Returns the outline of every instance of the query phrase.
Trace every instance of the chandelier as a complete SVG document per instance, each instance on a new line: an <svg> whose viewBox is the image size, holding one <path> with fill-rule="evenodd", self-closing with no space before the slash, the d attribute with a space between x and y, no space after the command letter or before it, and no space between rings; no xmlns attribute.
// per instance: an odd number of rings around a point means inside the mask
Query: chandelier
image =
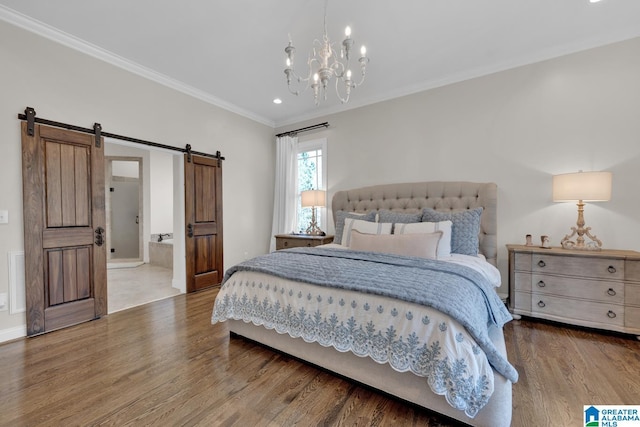
<svg viewBox="0 0 640 427"><path fill-rule="evenodd" d="M351 38L351 29L348 25L345 30L345 37L338 55L328 37L326 20L327 14L327 0L324 7L324 32L322 42L316 39L312 50L307 61L308 71L306 77L298 75L294 68L294 58L296 49L293 45L290 37L285 52L287 56L285 71L289 90L293 95L298 95L310 88L313 89L315 105L319 105L319 94L326 102L328 87L331 79L335 77L335 84L336 94L342 103L348 103L351 90L359 86L364 82L366 70L369 59L366 55L366 49L364 45L361 47L359 60L361 75L359 83L353 80L349 62L354 41ZM303 90L297 90L293 86L297 88L304 86Z"/></svg>

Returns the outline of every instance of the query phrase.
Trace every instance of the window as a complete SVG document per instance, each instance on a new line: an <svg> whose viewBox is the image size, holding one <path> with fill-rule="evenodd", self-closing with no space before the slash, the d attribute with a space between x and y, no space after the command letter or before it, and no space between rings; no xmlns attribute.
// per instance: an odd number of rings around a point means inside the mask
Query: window
<svg viewBox="0 0 640 427"><path fill-rule="evenodd" d="M316 189L326 190L326 173L327 169L326 154L326 149L327 143L325 138L301 142L298 145L298 153L297 157L298 165L297 214L297 230L303 232L306 230L311 220L312 212L312 208L302 208L300 195L301 191ZM326 208L316 208L316 219L320 228L325 231L327 222Z"/></svg>

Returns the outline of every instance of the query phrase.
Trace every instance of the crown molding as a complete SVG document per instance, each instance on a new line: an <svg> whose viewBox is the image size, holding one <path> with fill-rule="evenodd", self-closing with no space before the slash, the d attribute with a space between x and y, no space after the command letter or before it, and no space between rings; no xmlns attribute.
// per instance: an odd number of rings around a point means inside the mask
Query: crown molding
<svg viewBox="0 0 640 427"><path fill-rule="evenodd" d="M216 97L210 94L165 75L157 72L78 38L0 4L0 19L13 25L75 50L132 73L210 104L273 128L275 122Z"/></svg>

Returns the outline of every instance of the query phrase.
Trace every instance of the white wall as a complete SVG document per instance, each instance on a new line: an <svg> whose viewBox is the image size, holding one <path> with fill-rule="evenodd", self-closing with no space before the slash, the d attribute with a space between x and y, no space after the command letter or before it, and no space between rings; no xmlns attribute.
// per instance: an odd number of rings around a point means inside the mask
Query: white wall
<svg viewBox="0 0 640 427"><path fill-rule="evenodd" d="M150 153L151 170L150 189L150 205L151 213L150 234L173 233L173 155L166 153L152 150Z"/></svg>
<svg viewBox="0 0 640 427"><path fill-rule="evenodd" d="M95 121L101 123L104 131L176 146L192 145L194 151L215 153L218 149L227 160L223 163L224 243L224 258L226 267L252 256L267 252L270 237L275 153L272 128L175 91L0 21L0 120L0 142L2 149L0 160L0 208L9 210L10 224L0 225L0 292L9 292L7 252L23 250L20 122L16 116L28 106L35 108L37 116L90 128ZM0 341L24 334L25 313L11 315L3 310L0 314Z"/></svg>
<svg viewBox="0 0 640 427"><path fill-rule="evenodd" d="M588 204L585 209L586 223L608 248L640 250L640 89L640 38L623 42L471 80L277 129L281 132L328 120L331 128L314 134L303 134L301 140L324 136L328 138L329 199L336 190L383 183L440 180L461 180L497 183L499 189L498 226L499 263L504 285L507 281L507 243L524 243L525 234L550 235L552 244L557 245L577 219L577 208L574 204L553 203L551 197L551 178L553 174L586 170L605 170L613 172L613 193L611 202ZM370 79L385 77L376 75L372 64Z"/></svg>

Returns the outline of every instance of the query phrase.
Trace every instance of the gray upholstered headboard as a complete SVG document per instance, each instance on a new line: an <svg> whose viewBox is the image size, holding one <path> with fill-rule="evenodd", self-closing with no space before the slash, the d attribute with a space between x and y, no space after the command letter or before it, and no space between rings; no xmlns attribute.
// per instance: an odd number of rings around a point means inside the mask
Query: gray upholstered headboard
<svg viewBox="0 0 640 427"><path fill-rule="evenodd" d="M389 184L373 186L335 192L332 201L332 206L334 225L337 211L360 212L385 209L402 212L416 212L426 208L430 208L440 211L470 209L478 207L483 207L479 240L479 250L491 264L497 265L497 185L493 183L451 182L422 182L418 183Z"/></svg>

